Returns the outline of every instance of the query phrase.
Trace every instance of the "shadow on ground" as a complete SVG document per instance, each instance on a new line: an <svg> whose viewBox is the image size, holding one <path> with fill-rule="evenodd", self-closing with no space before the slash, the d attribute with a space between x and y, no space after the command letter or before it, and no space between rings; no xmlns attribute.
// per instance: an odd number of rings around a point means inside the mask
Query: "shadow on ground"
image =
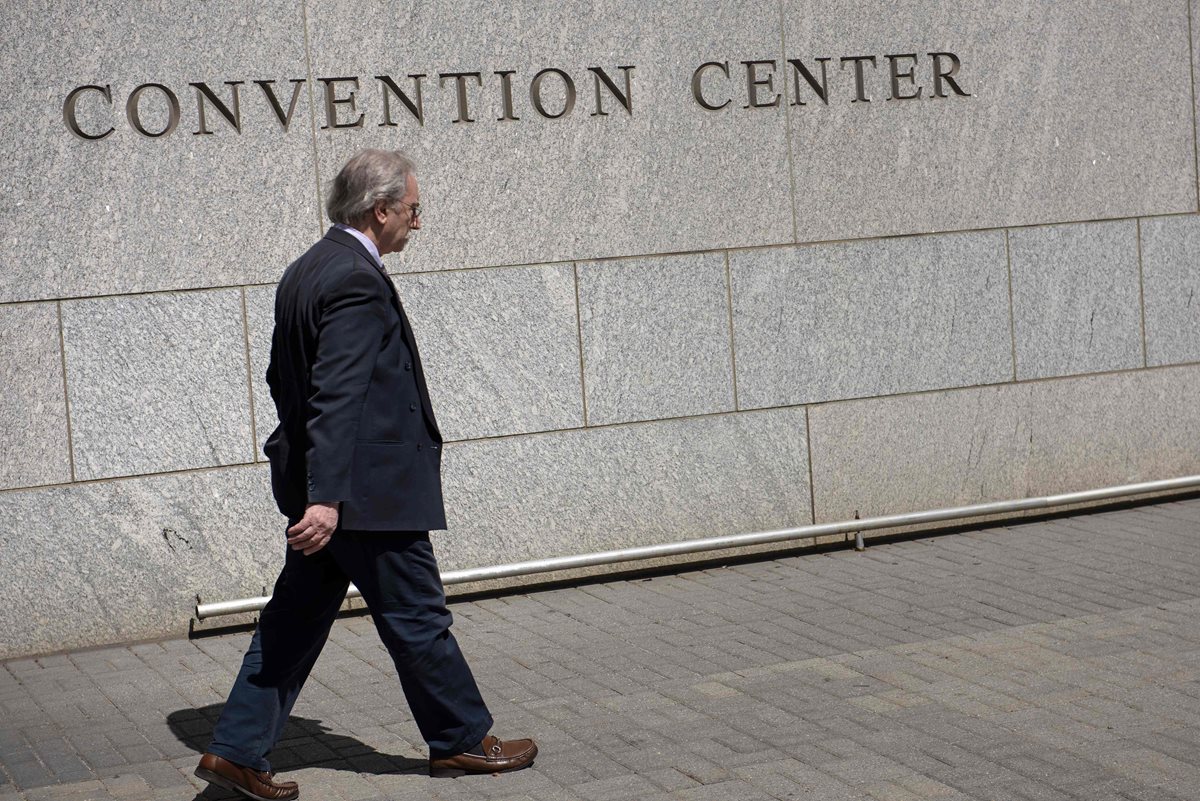
<svg viewBox="0 0 1200 801"><path fill-rule="evenodd" d="M273 770L279 772L314 767L380 775L385 774L425 772L428 766L427 760L383 753L353 737L334 733L319 720L291 716L278 743L269 756ZM224 704L214 704L203 707L179 709L167 715L168 726L179 741L198 754L204 753ZM221 788L211 786L195 798L205 800L238 797Z"/></svg>

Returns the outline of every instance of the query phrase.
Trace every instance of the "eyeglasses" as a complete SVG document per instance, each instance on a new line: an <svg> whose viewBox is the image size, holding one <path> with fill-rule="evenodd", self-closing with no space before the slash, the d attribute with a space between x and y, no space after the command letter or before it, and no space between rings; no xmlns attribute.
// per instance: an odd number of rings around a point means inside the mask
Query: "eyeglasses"
<svg viewBox="0 0 1200 801"><path fill-rule="evenodd" d="M399 205L406 206L410 209L411 215L411 222L416 223L419 221L422 211L420 203L409 204L402 201L396 201Z"/></svg>

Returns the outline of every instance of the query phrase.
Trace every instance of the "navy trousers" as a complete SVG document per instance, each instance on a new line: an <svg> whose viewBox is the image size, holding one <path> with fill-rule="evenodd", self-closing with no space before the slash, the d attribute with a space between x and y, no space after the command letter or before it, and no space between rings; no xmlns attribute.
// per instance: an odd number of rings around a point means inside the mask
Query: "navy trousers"
<svg viewBox="0 0 1200 801"><path fill-rule="evenodd" d="M491 729L492 719L458 644L449 630L452 620L427 532L361 532L337 530L326 547L309 557L289 548L272 597L263 612L226 705L215 728L209 752L253 769L270 771L267 755L279 739L293 705L327 638L350 581L358 587L396 667L405 697L433 759L460 753L477 744Z"/></svg>

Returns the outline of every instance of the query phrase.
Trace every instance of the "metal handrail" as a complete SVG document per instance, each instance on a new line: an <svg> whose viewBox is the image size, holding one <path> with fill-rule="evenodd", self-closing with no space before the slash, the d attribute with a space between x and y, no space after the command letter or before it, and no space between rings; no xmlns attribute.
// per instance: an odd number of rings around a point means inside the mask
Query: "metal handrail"
<svg viewBox="0 0 1200 801"><path fill-rule="evenodd" d="M1084 491L844 521L651 545L445 572L441 574L442 583L447 585L632 561L838 534L857 533L867 530L925 524L942 521L1055 507L1157 492L1200 488L1200 474L1185 477L1109 487ZM199 621L218 616L261 611L270 599L270 595L258 597L196 605L195 614ZM362 597L359 590L351 583L346 598Z"/></svg>

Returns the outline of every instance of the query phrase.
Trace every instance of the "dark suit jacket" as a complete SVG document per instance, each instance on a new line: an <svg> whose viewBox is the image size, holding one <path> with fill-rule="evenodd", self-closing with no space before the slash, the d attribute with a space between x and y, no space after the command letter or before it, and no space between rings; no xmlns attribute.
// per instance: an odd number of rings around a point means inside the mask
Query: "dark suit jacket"
<svg viewBox="0 0 1200 801"><path fill-rule="evenodd" d="M441 436L433 414L414 336L391 280L358 240L344 231L333 229L286 270L277 289L270 365L266 375L281 423L263 447L271 463L273 492L281 512L294 520L302 516L307 503L341 501L340 526L357 530L425 530L446 528L440 478Z"/></svg>

